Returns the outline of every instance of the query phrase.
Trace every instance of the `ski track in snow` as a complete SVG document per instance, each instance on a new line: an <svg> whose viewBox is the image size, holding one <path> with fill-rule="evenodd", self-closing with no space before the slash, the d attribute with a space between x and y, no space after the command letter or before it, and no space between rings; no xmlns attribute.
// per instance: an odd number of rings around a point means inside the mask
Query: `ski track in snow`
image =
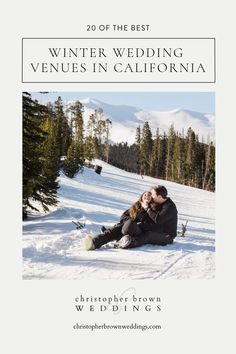
<svg viewBox="0 0 236 354"><path fill-rule="evenodd" d="M95 161L103 167L101 175L96 174L92 169L85 168L83 173L78 175L73 179L69 179L62 174L60 177L59 206L47 214L42 213L32 214L23 224L23 279L36 279L40 280L49 279L114 279L149 280L164 279L213 279L215 271L215 233L214 210L215 197L214 193L209 192L167 181L163 181L148 177L141 179L139 175L123 171L101 161ZM179 230L181 230L181 224L188 220L187 232L185 237L177 236L174 243L165 247L148 245L133 249L123 250L115 249L112 242L95 251L85 252L82 247L84 237L88 234L97 235L102 225L111 226L117 222L123 211L136 201L141 193L158 184L164 184L167 188L170 196L176 204L179 212ZM86 221L85 229L76 230L72 220Z"/></svg>

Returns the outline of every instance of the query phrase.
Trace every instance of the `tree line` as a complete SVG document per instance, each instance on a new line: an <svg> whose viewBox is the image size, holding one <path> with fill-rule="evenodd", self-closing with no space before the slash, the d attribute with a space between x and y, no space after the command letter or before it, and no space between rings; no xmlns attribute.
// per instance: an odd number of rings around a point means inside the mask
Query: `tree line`
<svg viewBox="0 0 236 354"><path fill-rule="evenodd" d="M189 127L186 133L180 133L174 129L174 125L170 126L168 133L160 134L159 129L156 130L156 134L153 136L148 122L144 122L143 127L139 126L136 131L136 136L134 144L130 146L126 143L117 144L110 147L110 163L118 167L131 172L135 172L166 180L172 181L191 186L211 191L215 191L215 144L210 140L208 143L200 142L197 134ZM126 156L125 160L122 156Z"/></svg>
<svg viewBox="0 0 236 354"><path fill-rule="evenodd" d="M37 205L41 205L46 212L50 207L58 203L57 193L59 188L58 178L61 170L68 177L73 178L77 173L82 172L85 165L91 167L93 158L98 158L131 172L139 172L141 168L148 175L181 183L209 190L214 190L215 178L215 148L212 142L207 144L199 142L198 137L190 127L185 136L175 131L173 125L167 134L159 134L158 130L153 138L148 122L144 123L143 127L138 127L135 142L131 145L124 143L111 145L109 141L112 122L104 116L102 109L95 110L88 118L86 126L84 122L84 109L82 103L77 101L65 107L60 96L55 102L44 105L33 99L29 93L24 92L22 97L23 113L23 212L23 218L27 217L29 210L38 210Z"/></svg>

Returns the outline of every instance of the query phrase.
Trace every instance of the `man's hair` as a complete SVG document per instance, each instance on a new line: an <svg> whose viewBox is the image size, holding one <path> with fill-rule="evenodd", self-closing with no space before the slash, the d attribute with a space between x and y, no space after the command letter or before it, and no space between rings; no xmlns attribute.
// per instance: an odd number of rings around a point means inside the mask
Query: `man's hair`
<svg viewBox="0 0 236 354"><path fill-rule="evenodd" d="M164 186L158 185L159 186L152 187L152 191L153 189L158 197L158 195L163 196L161 197L165 199L166 198L168 193L166 188Z"/></svg>

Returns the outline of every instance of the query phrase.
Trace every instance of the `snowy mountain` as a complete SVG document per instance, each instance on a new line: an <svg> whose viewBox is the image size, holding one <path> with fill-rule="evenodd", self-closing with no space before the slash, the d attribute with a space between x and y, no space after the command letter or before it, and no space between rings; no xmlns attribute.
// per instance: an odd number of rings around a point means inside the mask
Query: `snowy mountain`
<svg viewBox="0 0 236 354"><path fill-rule="evenodd" d="M85 168L83 173L72 179L60 174L59 206L47 214L42 213L32 214L27 221L23 221L23 279L30 279L155 279L214 279L215 265L215 223L214 219L215 197L214 193L182 185L145 176L144 180L138 175L121 170L101 161L94 161L102 166L102 171L101 175L96 174L93 169ZM174 243L165 247L150 245L128 250L115 249L111 242L98 250L87 252L82 249L83 238L88 234L97 235L102 225L109 227L116 223L123 211L136 201L142 192L157 184L164 184L167 188L171 197L177 205L179 218L178 223L178 229L181 230L181 224L188 220L188 228L185 237L177 236ZM85 223L85 228L77 231L71 220L79 220Z"/></svg>
<svg viewBox="0 0 236 354"><path fill-rule="evenodd" d="M158 127L161 134L162 132L168 132L171 124L174 124L175 130L182 132L184 130L185 134L187 130L190 126L199 137L201 141L203 136L205 143L209 137L214 142L215 126L215 116L211 114L205 114L183 109L177 109L165 112L153 111L147 111L140 108L124 105L113 105L105 103L101 101L90 98L80 100L84 107L84 117L86 122L88 118L95 110L102 110L105 117L109 118L112 122L111 137L111 141L116 142L127 142L131 145L135 140L136 128L140 125L142 126L145 121L148 121L154 135Z"/></svg>

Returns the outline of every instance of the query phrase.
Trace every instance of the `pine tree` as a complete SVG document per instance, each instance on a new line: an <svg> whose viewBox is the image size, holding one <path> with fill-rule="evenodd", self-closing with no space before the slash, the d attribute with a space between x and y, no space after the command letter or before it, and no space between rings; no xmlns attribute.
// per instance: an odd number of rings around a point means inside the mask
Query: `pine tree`
<svg viewBox="0 0 236 354"><path fill-rule="evenodd" d="M195 151L195 169L194 167L195 173L195 187L200 188L202 188L203 178L204 169L205 163L205 150L204 146L205 144L199 142L199 139L197 135L196 134Z"/></svg>
<svg viewBox="0 0 236 354"><path fill-rule="evenodd" d="M49 167L52 160L49 152L48 156L45 155L45 147L48 141L49 132L45 129L44 125L45 121L48 117L48 111L46 107L39 104L36 100L32 100L31 96L27 93L23 93L23 217L27 216L28 209L38 210L32 202L34 200L40 202L44 209L44 210L48 210L48 206L57 204L56 194L57 186L56 180L58 171L57 167L52 172Z"/></svg>
<svg viewBox="0 0 236 354"><path fill-rule="evenodd" d="M101 146L102 142L102 137L105 130L105 122L103 118L103 112L102 108L100 108L96 110L95 111L96 124L95 128L96 138L97 136L99 146Z"/></svg>
<svg viewBox="0 0 236 354"><path fill-rule="evenodd" d="M110 146L109 141L110 132L110 128L112 124L111 120L109 120L108 117L105 121L105 134L104 147L105 159L108 164L109 160L109 150Z"/></svg>
<svg viewBox="0 0 236 354"><path fill-rule="evenodd" d="M84 156L85 160L91 161L92 160L95 158L95 145L94 138L92 138L89 136L88 135L85 139L84 146Z"/></svg>
<svg viewBox="0 0 236 354"><path fill-rule="evenodd" d="M139 148L140 150L141 138L141 129L139 125L136 129L135 143Z"/></svg>
<svg viewBox="0 0 236 354"><path fill-rule="evenodd" d="M43 131L40 127L41 120L40 119L44 114L44 108L39 106L36 101L31 100L31 95L25 92L23 94L23 217L27 216L27 208L35 209L29 199L36 193L38 181L38 177L41 173L41 169L40 152L39 147L45 139L45 135Z"/></svg>
<svg viewBox="0 0 236 354"><path fill-rule="evenodd" d="M93 138L95 136L96 124L96 114L91 114L89 117L87 125L88 135L88 136Z"/></svg>
<svg viewBox="0 0 236 354"><path fill-rule="evenodd" d="M160 139L160 142L158 158L157 170L160 178L165 178L166 174L166 165L167 147L168 141L165 133L165 131L163 135Z"/></svg>
<svg viewBox="0 0 236 354"><path fill-rule="evenodd" d="M57 178L59 176L60 164L59 147L57 144L55 133L55 122L50 116L46 118L42 126L43 130L47 133L47 137L45 141L42 146L42 173L41 173L43 181L42 185L44 193L44 204L46 204L46 210L48 210L48 206L57 204L57 192L59 185Z"/></svg>
<svg viewBox="0 0 236 354"><path fill-rule="evenodd" d="M106 129L106 124L104 119L103 118L103 112L102 108L98 108L100 109L95 110L94 114L90 116L90 120L89 123L90 130L93 135L93 140L95 155L95 157L99 158L103 158L103 147L102 142L103 134L105 133Z"/></svg>
<svg viewBox="0 0 236 354"><path fill-rule="evenodd" d="M157 128L156 133L155 139L154 139L152 152L151 159L151 175L157 177L159 176L158 163L160 151L160 141L159 128Z"/></svg>
<svg viewBox="0 0 236 354"><path fill-rule="evenodd" d="M91 150L93 146L94 154L94 156L98 158L104 159L107 163L109 159L109 152L110 146L109 142L110 130L112 124L111 120L107 118L103 115L103 111L101 107L94 112L94 113L90 115L87 126L88 135L89 139L88 140L90 148Z"/></svg>
<svg viewBox="0 0 236 354"><path fill-rule="evenodd" d="M66 155L69 146L71 142L71 132L69 126L67 117L65 115L64 111L63 102L60 96L59 96L57 100L54 103L54 109L55 125L55 132L57 144L58 147L59 145L59 153L60 157L62 157Z"/></svg>
<svg viewBox="0 0 236 354"><path fill-rule="evenodd" d="M72 142L68 149L66 158L65 159L63 165L63 170L66 176L73 178L79 171L82 167L80 164L80 159L79 161L78 153L75 142L73 140Z"/></svg>
<svg viewBox="0 0 236 354"><path fill-rule="evenodd" d="M70 108L72 127L73 133L71 145L69 146L65 160L63 166L64 173L69 177L72 178L81 170L84 165L85 161L84 142L83 116L83 108L82 104L77 100Z"/></svg>
<svg viewBox="0 0 236 354"><path fill-rule="evenodd" d="M85 141L85 158L89 160L90 161L95 158L97 148L95 130L96 132L96 116L95 114L91 114L89 117L86 129L87 133L87 135Z"/></svg>
<svg viewBox="0 0 236 354"><path fill-rule="evenodd" d="M190 127L187 132L186 141L186 177L189 185L194 185L194 179L195 175L194 171L196 163L196 139L194 131Z"/></svg>
<svg viewBox="0 0 236 354"><path fill-rule="evenodd" d="M168 134L167 154L166 165L166 174L165 178L166 180L170 179L173 180L174 178L174 161L173 163L174 150L176 135L173 124L171 124Z"/></svg>
<svg viewBox="0 0 236 354"><path fill-rule="evenodd" d="M149 123L146 121L143 126L142 133L141 141L140 145L141 161L141 167L142 165L146 172L146 173L149 172L150 174L151 164L151 159L153 143L151 129L150 131Z"/></svg>
<svg viewBox="0 0 236 354"><path fill-rule="evenodd" d="M209 190L213 190L214 192L215 186L215 148L212 142L206 147L206 163L203 180L203 189Z"/></svg>
<svg viewBox="0 0 236 354"><path fill-rule="evenodd" d="M139 173L140 173L141 159L141 129L139 125L136 129L135 144L135 151L137 156L136 163L136 172Z"/></svg>
<svg viewBox="0 0 236 354"><path fill-rule="evenodd" d="M173 180L178 181L176 182L181 182L183 181L184 157L184 142L182 137L177 135L175 139L174 149L173 156L173 163L174 169Z"/></svg>

